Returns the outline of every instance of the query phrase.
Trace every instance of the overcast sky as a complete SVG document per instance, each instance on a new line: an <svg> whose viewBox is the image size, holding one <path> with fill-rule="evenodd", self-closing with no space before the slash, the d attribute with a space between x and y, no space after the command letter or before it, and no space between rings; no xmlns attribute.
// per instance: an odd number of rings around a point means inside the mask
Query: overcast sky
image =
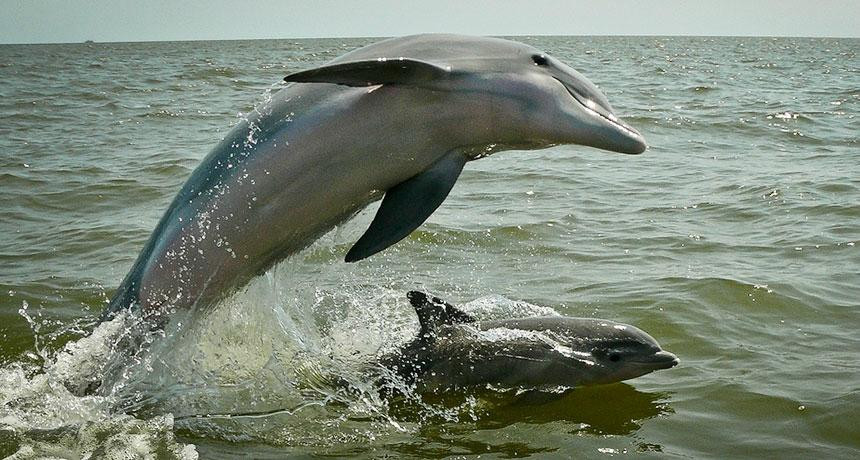
<svg viewBox="0 0 860 460"><path fill-rule="evenodd" d="M417 2L406 0L310 0L306 1L278 0L243 1L231 0L0 0L0 43L37 43L97 41L201 40L212 39L393 36L427 32L449 32L482 35L683 35L804 36L860 37L860 0L515 0L436 0Z"/></svg>

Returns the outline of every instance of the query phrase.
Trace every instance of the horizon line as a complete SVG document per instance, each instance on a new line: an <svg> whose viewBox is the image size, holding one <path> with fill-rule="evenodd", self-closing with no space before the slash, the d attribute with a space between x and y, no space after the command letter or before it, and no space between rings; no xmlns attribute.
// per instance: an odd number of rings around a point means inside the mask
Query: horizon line
<svg viewBox="0 0 860 460"><path fill-rule="evenodd" d="M207 39L203 38L181 39L170 39L102 41L87 39L80 41L39 42L2 42L0 46L55 45L90 44L121 44L144 43L170 43L193 42L250 41L295 40L340 39L381 39L397 37L402 35L358 36L336 35L334 36L297 37L233 38L225 38ZM489 34L475 36L500 37L619 37L642 38L668 38L672 37L687 38L795 38L808 39L812 38L827 39L860 39L860 37L816 35L801 36L785 35L712 35L708 34L700 35L668 34ZM419 35L420 33L404 35Z"/></svg>

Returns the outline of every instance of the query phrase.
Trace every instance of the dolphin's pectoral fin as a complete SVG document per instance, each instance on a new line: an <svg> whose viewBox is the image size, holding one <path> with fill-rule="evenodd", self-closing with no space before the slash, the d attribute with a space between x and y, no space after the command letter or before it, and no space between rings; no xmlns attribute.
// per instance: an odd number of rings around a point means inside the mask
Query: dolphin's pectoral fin
<svg viewBox="0 0 860 460"><path fill-rule="evenodd" d="M363 259L383 250L404 238L423 223L443 202L458 178L466 161L466 157L461 152L451 151L435 162L430 168L395 186L387 191L377 212L368 229L345 256L345 262L353 262Z"/></svg>
<svg viewBox="0 0 860 460"><path fill-rule="evenodd" d="M430 297L425 293L415 290L407 292L407 297L415 310L418 317L421 329L420 333L422 336L434 334L438 325L446 325L475 322L475 318L470 315L437 297Z"/></svg>
<svg viewBox="0 0 860 460"><path fill-rule="evenodd" d="M450 67L444 67L424 61L404 58L393 58L350 62L320 67L291 74L283 79L288 82L302 82L331 83L350 86L370 86L382 84L419 84L443 78L450 74Z"/></svg>

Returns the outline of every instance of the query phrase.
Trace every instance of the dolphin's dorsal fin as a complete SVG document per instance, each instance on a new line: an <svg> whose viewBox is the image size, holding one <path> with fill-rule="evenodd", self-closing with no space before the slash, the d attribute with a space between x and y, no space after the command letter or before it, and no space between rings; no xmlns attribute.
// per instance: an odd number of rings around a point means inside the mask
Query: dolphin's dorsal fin
<svg viewBox="0 0 860 460"><path fill-rule="evenodd" d="M446 324L454 324L469 323L477 321L474 317L452 305L438 298L434 297L433 299L434 301L443 303L445 305L445 309L447 316L446 320Z"/></svg>
<svg viewBox="0 0 860 460"><path fill-rule="evenodd" d="M418 317L421 329L420 336L424 336L433 335L439 325L447 325L474 322L475 320L472 316L436 297L430 297L425 293L413 290L407 293L407 297L415 310Z"/></svg>
<svg viewBox="0 0 860 460"><path fill-rule="evenodd" d="M283 79L288 82L329 83L359 87L386 84L416 85L444 78L450 74L451 68L438 65L424 61L400 57L401 58L383 58L350 62L324 66L291 74Z"/></svg>
<svg viewBox="0 0 860 460"><path fill-rule="evenodd" d="M387 190L375 217L366 231L345 256L345 262L353 262L363 259L383 250L404 238L424 222L442 203L454 185L461 172L466 161L465 155L458 151L450 151L427 169L407 180Z"/></svg>

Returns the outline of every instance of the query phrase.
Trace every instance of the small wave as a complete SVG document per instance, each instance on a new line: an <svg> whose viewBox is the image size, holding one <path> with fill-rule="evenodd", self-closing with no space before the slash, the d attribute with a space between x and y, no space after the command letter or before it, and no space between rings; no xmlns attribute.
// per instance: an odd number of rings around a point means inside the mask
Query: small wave
<svg viewBox="0 0 860 460"><path fill-rule="evenodd" d="M29 112L31 111L20 111L16 112L0 114L0 120L8 123L25 124L29 125L33 123L51 123L53 124L66 122L71 119L67 117L56 113L37 111Z"/></svg>
<svg viewBox="0 0 860 460"><path fill-rule="evenodd" d="M828 221L837 218L844 218L848 220L860 218L860 204L852 203L826 204L800 205L793 207L793 210L809 217L826 217Z"/></svg>
<svg viewBox="0 0 860 460"><path fill-rule="evenodd" d="M638 114L636 115L632 115L624 116L624 121L636 126L641 127L660 123L663 119L657 116L650 116Z"/></svg>
<svg viewBox="0 0 860 460"><path fill-rule="evenodd" d="M697 93L706 93L718 90L718 88L713 86L706 86L698 85L700 86L695 86L687 87L686 90L690 92Z"/></svg>
<svg viewBox="0 0 860 460"><path fill-rule="evenodd" d="M450 244L457 244L476 245L488 240L502 239L506 240L527 241L533 239L537 234L534 230L546 226L546 224L525 224L514 226L497 226L475 231L453 229L449 227L435 227L429 224L427 229L418 229L408 236L409 239L423 244L436 246Z"/></svg>
<svg viewBox="0 0 860 460"><path fill-rule="evenodd" d="M793 120L797 119L800 114L796 112L785 111L785 112L767 115L766 118L770 119L775 118L783 120Z"/></svg>
<svg viewBox="0 0 860 460"><path fill-rule="evenodd" d="M768 61L763 61L762 59L758 59L752 67L757 69L778 70L786 70L784 66L779 63Z"/></svg>
<svg viewBox="0 0 860 460"><path fill-rule="evenodd" d="M780 312L778 316L801 318L816 314L817 309L823 305L822 299L798 286L781 282L761 280L752 281L739 278L719 277L682 278L676 277L659 277L654 279L655 285L665 287L671 292L683 292L686 298L694 298L703 305L720 306L721 311L715 311L708 314L718 316L727 312L744 313L749 316L748 321L754 322L758 316L771 317L774 310ZM755 305L757 311L750 310L750 305ZM771 309L769 314L767 309Z"/></svg>
<svg viewBox="0 0 860 460"><path fill-rule="evenodd" d="M243 73L239 69L228 67L207 66L202 68L198 67L188 70L176 76L176 79L183 80L197 80L206 81L225 78L234 79L238 78Z"/></svg>
<svg viewBox="0 0 860 460"><path fill-rule="evenodd" d="M184 112L180 111L174 111L167 109L159 109L161 110L151 111L136 116L146 118L166 119L171 118L175 118L183 116Z"/></svg>
<svg viewBox="0 0 860 460"><path fill-rule="evenodd" d="M50 183L48 181L34 177L24 172L30 165L21 163L22 171L19 173L6 172L0 173L0 180L4 181L4 186L11 188L9 189L30 190L32 186L33 188Z"/></svg>
<svg viewBox="0 0 860 460"><path fill-rule="evenodd" d="M560 316L560 313L551 307L540 306L521 301L512 300L497 294L481 297L469 302L459 305L462 309L480 320L549 316Z"/></svg>
<svg viewBox="0 0 860 460"><path fill-rule="evenodd" d="M847 196L857 194L860 187L860 181L853 181L846 179L839 182L829 182L817 184L817 188L822 192L839 194Z"/></svg>

